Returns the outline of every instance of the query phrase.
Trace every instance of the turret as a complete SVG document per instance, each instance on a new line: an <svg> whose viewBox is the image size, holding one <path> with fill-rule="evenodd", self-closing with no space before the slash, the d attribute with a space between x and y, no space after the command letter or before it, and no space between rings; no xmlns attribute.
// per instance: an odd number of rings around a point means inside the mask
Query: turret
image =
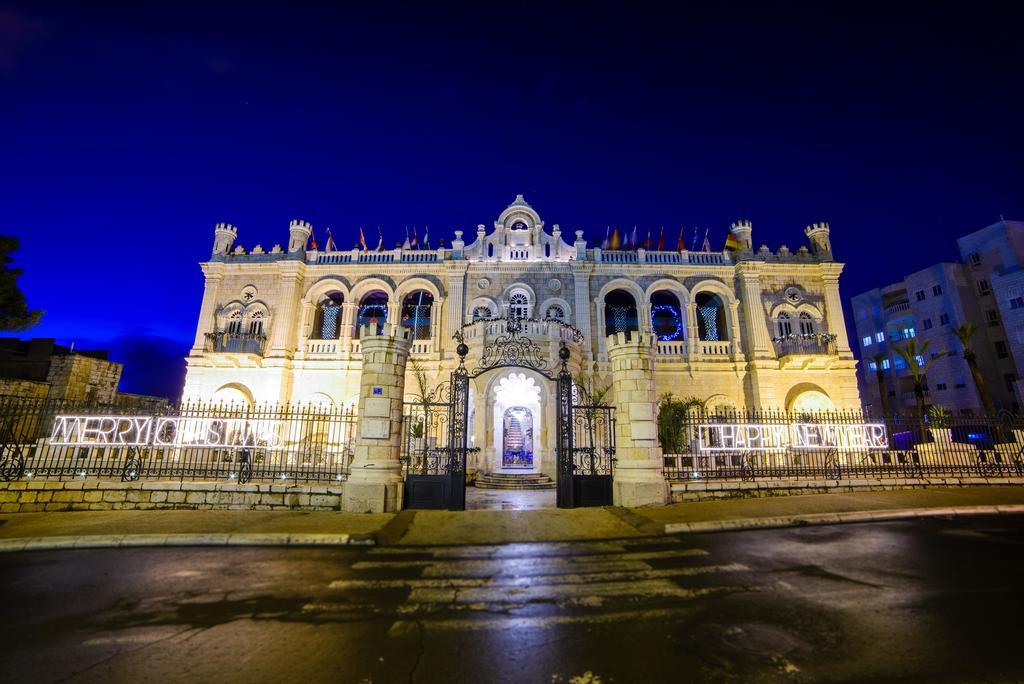
<svg viewBox="0 0 1024 684"><path fill-rule="evenodd" d="M747 251L752 250L752 223L748 220L739 220L731 224L730 230L735 237L740 243L742 250Z"/></svg>
<svg viewBox="0 0 1024 684"><path fill-rule="evenodd" d="M233 245L237 237L237 228L231 224L225 223L217 223L215 226L215 238L212 251L214 255L227 255L232 251Z"/></svg>
<svg viewBox="0 0 1024 684"><path fill-rule="evenodd" d="M310 237L312 233L312 225L308 222L299 219L295 219L290 222L290 235L288 251L290 253L304 252L309 242Z"/></svg>
<svg viewBox="0 0 1024 684"><path fill-rule="evenodd" d="M805 228L805 233L809 240L810 252L817 257L830 259L832 255L830 241L830 228L827 222L815 223Z"/></svg>

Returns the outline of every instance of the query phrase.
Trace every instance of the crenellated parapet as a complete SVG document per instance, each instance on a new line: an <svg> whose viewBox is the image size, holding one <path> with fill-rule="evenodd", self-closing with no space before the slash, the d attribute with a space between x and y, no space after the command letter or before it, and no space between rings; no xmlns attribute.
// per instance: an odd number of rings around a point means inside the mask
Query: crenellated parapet
<svg viewBox="0 0 1024 684"><path fill-rule="evenodd" d="M313 231L313 227L309 222L299 219L293 219L289 225L289 242L287 250L289 254L305 253L306 249Z"/></svg>
<svg viewBox="0 0 1024 684"><path fill-rule="evenodd" d="M231 224L225 223L216 223L214 231L214 243L212 251L213 255L226 255L230 253L237 238L237 228Z"/></svg>
<svg viewBox="0 0 1024 684"><path fill-rule="evenodd" d="M832 254L830 239L830 228L829 223L825 222L813 223L805 228L805 233L809 241L811 254L824 260L831 260Z"/></svg>

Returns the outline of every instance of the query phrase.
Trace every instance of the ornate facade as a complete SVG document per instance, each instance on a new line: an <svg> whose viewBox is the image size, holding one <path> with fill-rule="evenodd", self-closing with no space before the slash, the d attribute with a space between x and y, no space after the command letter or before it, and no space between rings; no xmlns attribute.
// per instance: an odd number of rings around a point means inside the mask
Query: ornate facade
<svg viewBox="0 0 1024 684"><path fill-rule="evenodd" d="M183 399L254 403L297 402L327 405L357 405L362 364L360 328L398 322L412 337L406 396L442 383L458 363L455 337L458 332L471 350L467 363L478 362L490 343L505 332L506 318L519 319L537 354L554 369L561 344L570 348L572 368L603 383L609 376L608 335L635 330L654 342L651 381L656 396L667 392L706 399L713 408L809 410L860 408L854 360L847 337L838 284L843 265L832 258L828 224L813 224L804 231L809 244L796 250L752 249L752 225L744 220L731 226L740 249L720 252L672 251L610 251L588 246L581 230L566 236L556 223L549 228L521 195L488 228L481 223L472 237L456 230L450 246L434 250L322 251L309 248L312 227L304 221L291 221L288 248L236 247L236 228L217 224L212 257L202 265L206 283L194 344L189 355ZM472 381L469 432L481 470L552 471L554 391L550 380L527 369L496 368Z"/></svg>

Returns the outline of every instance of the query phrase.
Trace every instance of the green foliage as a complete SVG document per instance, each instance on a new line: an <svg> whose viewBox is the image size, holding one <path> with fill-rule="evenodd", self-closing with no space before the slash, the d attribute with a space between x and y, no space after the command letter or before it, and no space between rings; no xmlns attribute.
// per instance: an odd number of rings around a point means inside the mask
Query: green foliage
<svg viewBox="0 0 1024 684"><path fill-rule="evenodd" d="M573 378L573 381L581 395L582 403L589 405L605 405L605 401L611 388L611 383L602 384L598 382L594 376L579 371Z"/></svg>
<svg viewBox="0 0 1024 684"><path fill-rule="evenodd" d="M948 408L938 405L934 405L929 408L927 413L930 426L933 428L946 428L950 425L951 419L951 413Z"/></svg>
<svg viewBox="0 0 1024 684"><path fill-rule="evenodd" d="M658 408L658 437L663 453L668 454L683 453L688 450L688 443L692 427L690 423L693 417L701 417L707 410L707 401L693 396L680 399L675 398L672 393L666 393L659 399Z"/></svg>
<svg viewBox="0 0 1024 684"><path fill-rule="evenodd" d="M411 437L415 439L421 439L424 435L424 426L422 421L418 421L413 423L411 427Z"/></svg>
<svg viewBox="0 0 1024 684"><path fill-rule="evenodd" d="M10 236L0 236L0 331L24 331L36 325L44 312L36 310L29 310L24 294L20 290L17 283L17 278L24 272L20 269L9 268L13 260L10 255L20 247L18 238Z"/></svg>

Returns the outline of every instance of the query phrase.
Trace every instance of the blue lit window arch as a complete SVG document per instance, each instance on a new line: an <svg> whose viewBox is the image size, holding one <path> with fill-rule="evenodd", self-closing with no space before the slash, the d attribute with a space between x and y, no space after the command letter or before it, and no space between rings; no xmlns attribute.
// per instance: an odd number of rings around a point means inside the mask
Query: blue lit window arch
<svg viewBox="0 0 1024 684"><path fill-rule="evenodd" d="M724 303L719 295L708 292L701 292L695 296L698 330L698 338L702 341L727 341L729 337Z"/></svg>
<svg viewBox="0 0 1024 684"><path fill-rule="evenodd" d="M651 308L651 322L653 331L661 341L681 341L685 339L685 318L678 298L673 292L662 290L653 293L650 298Z"/></svg>
<svg viewBox="0 0 1024 684"><path fill-rule="evenodd" d="M358 338L362 326L376 325L378 333L382 331L384 325L387 321L388 296L385 292L375 291L365 295L361 301L358 309L355 334Z"/></svg>
<svg viewBox="0 0 1024 684"><path fill-rule="evenodd" d="M637 331L639 320L635 298L627 290L617 289L608 293L605 297L605 329L607 334L614 334L620 332Z"/></svg>

